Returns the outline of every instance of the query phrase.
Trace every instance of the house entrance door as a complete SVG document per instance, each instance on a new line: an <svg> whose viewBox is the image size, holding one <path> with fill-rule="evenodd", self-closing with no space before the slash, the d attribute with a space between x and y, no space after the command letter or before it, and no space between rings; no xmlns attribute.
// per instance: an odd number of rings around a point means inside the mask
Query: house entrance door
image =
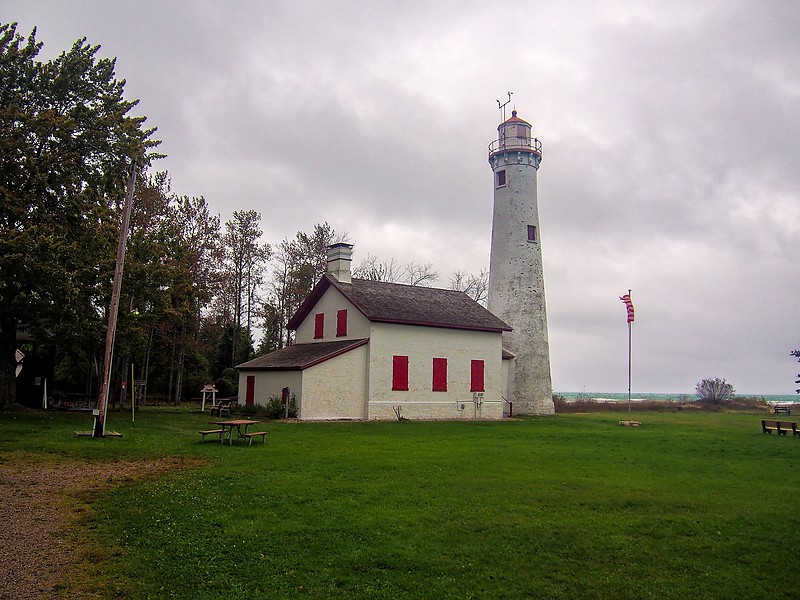
<svg viewBox="0 0 800 600"><path fill-rule="evenodd" d="M246 405L253 405L254 403L255 377L256 376L248 375L246 383Z"/></svg>

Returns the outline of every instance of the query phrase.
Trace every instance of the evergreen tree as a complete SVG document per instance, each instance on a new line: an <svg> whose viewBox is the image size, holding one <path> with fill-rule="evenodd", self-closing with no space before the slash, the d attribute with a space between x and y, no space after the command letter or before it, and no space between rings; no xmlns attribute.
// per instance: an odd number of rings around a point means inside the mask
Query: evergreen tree
<svg viewBox="0 0 800 600"><path fill-rule="evenodd" d="M151 138L154 130L144 128L145 118L128 115L137 102L123 99L124 81L115 79L115 60L96 58L99 46L89 46L84 38L53 60L43 63L35 60L43 44L37 42L35 29L27 39L17 34L16 24L0 24L0 407L15 401L15 348L18 329L22 328L41 341L56 340L70 348L79 349L92 346L101 337L105 295L113 270L118 225L114 209L121 200L131 163L145 168L153 156L149 152L158 143Z"/></svg>

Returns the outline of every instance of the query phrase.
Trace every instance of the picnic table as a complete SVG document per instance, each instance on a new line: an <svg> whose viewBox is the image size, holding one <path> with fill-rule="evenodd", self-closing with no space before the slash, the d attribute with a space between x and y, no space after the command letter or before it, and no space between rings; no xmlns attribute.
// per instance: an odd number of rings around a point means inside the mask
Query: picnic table
<svg viewBox="0 0 800 600"><path fill-rule="evenodd" d="M253 425L261 422L259 420L235 419L234 420L218 421L209 422L210 425L217 425L219 429L201 431L200 433L203 438L207 435L219 434L220 443L224 443L227 438L229 445L232 445L234 429L236 432L236 438L239 439L243 438L248 440L249 445L251 445L253 437L261 436L264 443L268 432L264 431L254 432L249 432L248 428Z"/></svg>

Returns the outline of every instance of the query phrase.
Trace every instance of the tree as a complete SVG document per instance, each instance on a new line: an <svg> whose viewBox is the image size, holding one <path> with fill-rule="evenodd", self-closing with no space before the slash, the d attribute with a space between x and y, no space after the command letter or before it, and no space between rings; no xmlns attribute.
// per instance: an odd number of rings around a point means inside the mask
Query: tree
<svg viewBox="0 0 800 600"><path fill-rule="evenodd" d="M239 361L247 360L252 348L241 348L240 331L245 329L247 339L252 339L252 320L256 308L257 290L263 280L263 273L271 252L268 244L260 245L259 240L262 234L260 227L261 214L254 210L233 212L233 218L225 223L226 232L222 240L225 260L224 275L228 293L223 312L233 324L233 340L231 362L230 366L235 366Z"/></svg>
<svg viewBox="0 0 800 600"><path fill-rule="evenodd" d="M219 216L211 215L204 197L182 197L172 199L169 216L173 245L169 255L171 270L171 280L168 287L170 295L170 319L165 322L167 337L166 341L170 342L172 349L169 362L169 378L167 389L176 404L180 402L183 387L185 358L189 350L196 356L201 355L199 336L202 324L202 311L209 303L214 292L218 287L221 277L216 265L222 252L218 242L220 227Z"/></svg>
<svg viewBox="0 0 800 600"><path fill-rule="evenodd" d="M456 271L451 277L450 281L451 285L451 289L465 292L470 297L477 302L485 306L486 305L488 288L488 270L482 269L477 275L473 274L467 274L462 271Z"/></svg>
<svg viewBox="0 0 800 600"><path fill-rule="evenodd" d="M100 46L87 45L85 38L77 41L70 50L45 64L35 60L43 44L36 41L36 29L26 39L16 33L16 24L0 24L0 407L15 401L15 348L18 328L23 328L39 340L56 340L75 349L93 344L102 330L105 291L110 285L118 229L115 207L121 200L131 162L144 169L155 155L149 152L158 142L150 138L155 130L143 128L145 118L128 115L137 102L123 99L124 81L115 80L115 60L95 58Z"/></svg>
<svg viewBox="0 0 800 600"><path fill-rule="evenodd" d="M388 261L380 261L378 257L374 255L368 254L357 267L354 268L352 273L353 277L374 281L379 281L393 283L398 283L402 275L402 270L399 266L394 258Z"/></svg>
<svg viewBox="0 0 800 600"><path fill-rule="evenodd" d="M723 379L716 378L712 379L703 379L696 384L696 391L701 401L717 403L730 399L735 393L734 386Z"/></svg>
<svg viewBox="0 0 800 600"><path fill-rule="evenodd" d="M272 332L273 337L277 333L277 344L280 349L291 342L291 336L286 327L289 320L325 272L327 267L327 247L335 243L346 242L349 236L345 233L339 234L327 222L314 225L313 233L297 232L293 239L285 239L278 245L274 256L272 278L269 291L269 297L262 312L263 326L265 332ZM274 341L266 345L274 345Z"/></svg>
<svg viewBox="0 0 800 600"><path fill-rule="evenodd" d="M353 276L357 278L390 283L398 283L415 286L429 286L437 280L439 275L435 270L432 263L421 263L411 262L401 266L394 258L387 261L380 261L378 257L370 254L353 270Z"/></svg>
<svg viewBox="0 0 800 600"><path fill-rule="evenodd" d="M790 352L790 355L798 358L798 362L800 362L800 350L795 349ZM800 374L797 375L798 379L794 382L800 385ZM797 390L796 388L796 393L800 394L800 388L798 388Z"/></svg>
<svg viewBox="0 0 800 600"><path fill-rule="evenodd" d="M414 286L429 286L437 280L439 276L438 272L434 270L432 263L421 263L411 262L406 267L405 272L404 283Z"/></svg>

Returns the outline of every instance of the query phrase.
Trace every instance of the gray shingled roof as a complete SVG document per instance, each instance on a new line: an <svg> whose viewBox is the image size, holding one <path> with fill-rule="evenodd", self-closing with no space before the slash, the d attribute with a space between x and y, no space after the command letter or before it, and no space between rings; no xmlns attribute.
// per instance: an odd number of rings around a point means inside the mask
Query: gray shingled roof
<svg viewBox="0 0 800 600"><path fill-rule="evenodd" d="M459 291L391 283L353 278L351 283L342 283L326 274L290 323L290 328L296 328L309 313L326 289L332 284L370 321L488 331L510 331L511 327L465 294Z"/></svg>
<svg viewBox="0 0 800 600"><path fill-rule="evenodd" d="M367 339L346 340L301 344L295 344L262 356L236 366L235 368L239 370L303 370L368 343Z"/></svg>

